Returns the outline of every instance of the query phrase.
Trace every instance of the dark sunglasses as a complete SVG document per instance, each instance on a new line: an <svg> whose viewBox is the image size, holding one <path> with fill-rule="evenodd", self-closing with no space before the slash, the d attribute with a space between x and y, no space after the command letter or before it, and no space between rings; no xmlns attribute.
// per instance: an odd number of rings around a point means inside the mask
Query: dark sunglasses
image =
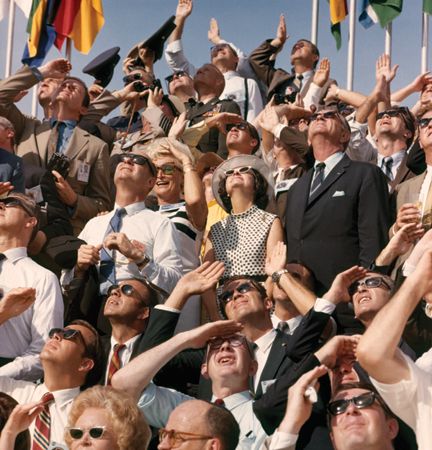
<svg viewBox="0 0 432 450"><path fill-rule="evenodd" d="M248 282L244 282L237 286L236 288L224 291L220 296L219 299L222 306L225 307L233 298L234 292L236 291L240 294L244 294L251 291L256 290L252 283Z"/></svg>
<svg viewBox="0 0 432 450"><path fill-rule="evenodd" d="M357 396L353 397L349 399L345 399L337 400L333 401L328 404L328 411L331 415L336 416L345 413L350 403L351 403L358 409L362 409L371 406L374 402L379 400L374 392L368 392ZM383 403L379 402L381 405Z"/></svg>
<svg viewBox="0 0 432 450"><path fill-rule="evenodd" d="M70 328L53 328L49 331L48 335L50 339L53 339L55 335L57 335L61 337L61 339L69 340L73 340L77 335L85 348L86 349L87 349L87 345L81 332L78 330Z"/></svg>
<svg viewBox="0 0 432 450"><path fill-rule="evenodd" d="M220 50L230 47L229 45L224 43L225 44L218 44L214 46L213 45L210 49L211 56L214 57L218 52Z"/></svg>
<svg viewBox="0 0 432 450"><path fill-rule="evenodd" d="M381 119L385 116L387 116L391 118L394 117L398 117L402 115L402 112L399 110L386 110L388 111L383 111L377 114L376 116L376 120L380 120Z"/></svg>
<svg viewBox="0 0 432 450"><path fill-rule="evenodd" d="M423 129L429 126L429 124L432 120L432 117L428 118L422 118L418 120L418 124L419 128Z"/></svg>
<svg viewBox="0 0 432 450"><path fill-rule="evenodd" d="M143 76L141 73L137 73L133 74L127 75L123 77L123 83L125 84L129 84L135 81L141 80Z"/></svg>
<svg viewBox="0 0 432 450"><path fill-rule="evenodd" d="M310 116L309 121L310 122L316 121L319 117L320 117L326 120L329 119L333 119L338 118L338 113L335 111L327 111L325 112L315 113Z"/></svg>
<svg viewBox="0 0 432 450"><path fill-rule="evenodd" d="M6 208L13 207L18 207L22 208L25 212L31 216L33 216L34 215L23 202L18 199L14 198L9 198L7 197L1 200L0 199L0 203L3 203Z"/></svg>
<svg viewBox="0 0 432 450"><path fill-rule="evenodd" d="M248 125L246 122L240 122L242 123L234 124L227 124L226 127L226 131L228 132L234 128L244 131L247 130L247 131L249 130Z"/></svg>
<svg viewBox="0 0 432 450"><path fill-rule="evenodd" d="M107 297L111 296L114 290L119 289L121 292L123 294L130 297L134 295L134 293L138 293L137 292L133 286L129 284L124 284L120 285L114 284L108 288L107 293Z"/></svg>
<svg viewBox="0 0 432 450"><path fill-rule="evenodd" d="M156 168L157 174L160 170L164 175L169 175L167 176L173 175L177 170L181 170L178 167L172 164L166 164L162 166L156 166Z"/></svg>
<svg viewBox="0 0 432 450"><path fill-rule="evenodd" d="M235 174L235 173L244 174L248 173L252 171L252 167L250 166L245 166L237 168L226 170L225 172L225 176L231 176Z"/></svg>
<svg viewBox="0 0 432 450"><path fill-rule="evenodd" d="M154 167L154 166L149 159L141 155L139 155L131 153L126 153L119 155L119 161L121 162L125 162L126 160L130 160L135 164L142 166L147 164L153 176L157 175L156 174L156 171Z"/></svg>
<svg viewBox="0 0 432 450"><path fill-rule="evenodd" d="M360 286L364 285L367 288L377 288L383 286L389 290L392 288L386 280L382 277L376 276L378 277L371 277L361 280L354 282L349 288L349 293L351 296L355 294Z"/></svg>
<svg viewBox="0 0 432 450"><path fill-rule="evenodd" d="M181 71L174 72L174 73L164 78L166 79L167 84L171 83L174 79L180 78L184 76L187 76L187 74L186 72L181 70Z"/></svg>
<svg viewBox="0 0 432 450"><path fill-rule="evenodd" d="M70 437L74 440L78 440L82 438L84 436L85 432L88 432L89 436L93 439L99 439L103 437L106 430L106 426L96 426L90 428L84 429L76 427L66 427L66 431L68 432Z"/></svg>

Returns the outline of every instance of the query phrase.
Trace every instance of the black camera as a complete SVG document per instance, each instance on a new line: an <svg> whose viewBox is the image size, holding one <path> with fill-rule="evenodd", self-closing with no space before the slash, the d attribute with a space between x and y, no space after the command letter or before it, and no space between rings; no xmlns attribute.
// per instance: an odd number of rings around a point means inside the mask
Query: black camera
<svg viewBox="0 0 432 450"><path fill-rule="evenodd" d="M277 105L281 104L294 103L296 100L297 94L300 92L295 88L290 86L289 90L290 92L285 94L285 95L277 93L275 94L274 95L275 104Z"/></svg>
<svg viewBox="0 0 432 450"><path fill-rule="evenodd" d="M62 154L55 152L51 157L47 165L47 168L50 172L54 170L58 172L65 179L67 178L70 168L70 159L66 156Z"/></svg>
<svg viewBox="0 0 432 450"><path fill-rule="evenodd" d="M157 88L162 88L161 83L159 79L155 79L151 85L144 84L142 81L138 80L133 82L133 86L135 91L138 92L143 92L147 90L151 90L153 91Z"/></svg>

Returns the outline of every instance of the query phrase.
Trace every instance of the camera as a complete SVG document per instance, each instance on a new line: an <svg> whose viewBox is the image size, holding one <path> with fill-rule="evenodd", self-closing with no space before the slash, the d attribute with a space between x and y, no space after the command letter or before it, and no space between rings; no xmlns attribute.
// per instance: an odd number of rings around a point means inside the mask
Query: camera
<svg viewBox="0 0 432 450"><path fill-rule="evenodd" d="M143 92L147 90L151 90L153 91L157 88L162 88L161 83L159 79L155 79L151 85L144 84L142 81L138 80L133 82L133 86L135 91L138 92Z"/></svg>
<svg viewBox="0 0 432 450"><path fill-rule="evenodd" d="M58 172L62 177L66 179L68 175L70 168L70 159L66 156L62 154L55 152L51 157L47 165L47 168L50 172L54 170Z"/></svg>
<svg viewBox="0 0 432 450"><path fill-rule="evenodd" d="M296 100L297 95L299 91L296 89L292 87L289 88L290 92L284 95L282 94L276 93L274 96L275 103L276 105L290 103L294 103Z"/></svg>

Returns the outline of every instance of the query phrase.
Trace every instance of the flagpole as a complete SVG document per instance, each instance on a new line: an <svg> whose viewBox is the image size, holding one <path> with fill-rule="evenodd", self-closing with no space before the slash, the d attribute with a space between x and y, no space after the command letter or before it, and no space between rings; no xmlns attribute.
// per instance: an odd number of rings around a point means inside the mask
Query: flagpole
<svg viewBox="0 0 432 450"><path fill-rule="evenodd" d="M32 115L33 117L37 117L38 98L37 91L38 91L38 87L37 85L33 87L32 92Z"/></svg>
<svg viewBox="0 0 432 450"><path fill-rule="evenodd" d="M385 32L385 54L388 54L390 57L391 59L392 45L392 22L390 22L387 26Z"/></svg>
<svg viewBox="0 0 432 450"><path fill-rule="evenodd" d="M355 45L355 41L356 7L356 0L350 0L349 19L349 29L348 52L347 75L347 90L353 90L353 81L354 67Z"/></svg>
<svg viewBox="0 0 432 450"><path fill-rule="evenodd" d="M9 77L11 73L12 62L13 46L14 27L15 19L15 0L10 0L9 5L8 29L7 40L6 62L5 69L5 78Z"/></svg>
<svg viewBox="0 0 432 450"><path fill-rule="evenodd" d="M423 73L427 72L428 68L428 47L429 25L429 16L428 14L423 12L422 17L422 35L421 58L421 73Z"/></svg>
<svg viewBox="0 0 432 450"><path fill-rule="evenodd" d="M319 6L319 0L312 0L312 9L311 30L311 42L317 45L318 33L318 26Z"/></svg>
<svg viewBox="0 0 432 450"><path fill-rule="evenodd" d="M66 38L66 58L70 63L71 61L71 50L72 52L71 45L71 40L68 36L68 38Z"/></svg>

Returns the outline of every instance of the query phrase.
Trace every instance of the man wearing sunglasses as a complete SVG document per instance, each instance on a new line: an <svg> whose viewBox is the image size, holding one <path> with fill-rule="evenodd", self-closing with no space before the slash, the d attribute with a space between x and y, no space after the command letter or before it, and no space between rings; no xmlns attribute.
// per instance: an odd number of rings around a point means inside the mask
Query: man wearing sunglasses
<svg viewBox="0 0 432 450"><path fill-rule="evenodd" d="M42 369L39 354L48 336L49 329L63 325L63 301L58 280L54 274L37 264L27 256L27 247L31 239L37 232L39 216L39 209L33 199L21 193L12 193L0 201L0 235L1 239L0 248L1 255L0 270L0 281L1 297L15 295L34 300L34 304L22 313L0 325L0 339L1 343L0 356L0 376L13 377L17 379L35 381L42 376Z"/></svg>
<svg viewBox="0 0 432 450"><path fill-rule="evenodd" d="M80 392L81 388L88 387L96 383L101 374L101 349L99 336L96 330L87 322L78 320L71 323L65 328L52 328L45 344L40 354L43 370L44 382L38 385L28 382L19 381L6 377L0 377L0 390L10 395L21 404L35 402L45 408L30 426L29 430L32 440L44 443L42 448L55 447L56 443L64 445L64 429L73 400Z"/></svg>

